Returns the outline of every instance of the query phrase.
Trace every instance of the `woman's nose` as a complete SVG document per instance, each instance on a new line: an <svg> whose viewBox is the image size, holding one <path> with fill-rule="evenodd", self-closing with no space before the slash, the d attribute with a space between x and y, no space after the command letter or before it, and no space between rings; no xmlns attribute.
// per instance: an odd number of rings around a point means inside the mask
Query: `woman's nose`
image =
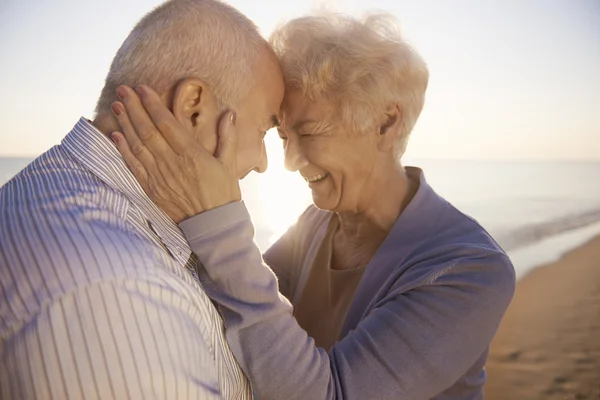
<svg viewBox="0 0 600 400"><path fill-rule="evenodd" d="M304 156L298 142L297 138L288 137L284 148L285 160L285 167L289 170L295 172L303 168L308 164L308 160Z"/></svg>

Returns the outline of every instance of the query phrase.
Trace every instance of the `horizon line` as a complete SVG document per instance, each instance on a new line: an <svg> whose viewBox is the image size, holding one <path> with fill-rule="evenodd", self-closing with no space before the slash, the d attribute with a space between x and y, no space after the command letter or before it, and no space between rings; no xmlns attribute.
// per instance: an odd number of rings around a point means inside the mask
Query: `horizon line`
<svg viewBox="0 0 600 400"><path fill-rule="evenodd" d="M474 158L466 157L461 158L459 157L428 157L408 156L405 160L412 161L410 160L421 161L456 161L489 162L573 162L596 163L600 163L600 158L543 158L539 157L527 158L522 157L510 158L498 158L494 157L482 158L472 157ZM45 152L36 155L34 154L0 154L0 158L27 159L35 159Z"/></svg>

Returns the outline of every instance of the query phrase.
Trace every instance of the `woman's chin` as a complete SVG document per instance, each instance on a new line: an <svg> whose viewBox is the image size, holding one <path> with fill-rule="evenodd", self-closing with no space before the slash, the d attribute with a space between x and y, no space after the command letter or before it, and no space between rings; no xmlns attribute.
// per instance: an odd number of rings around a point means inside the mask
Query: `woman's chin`
<svg viewBox="0 0 600 400"><path fill-rule="evenodd" d="M324 193L318 191L312 190L312 194L313 204L318 208L324 210L331 211L335 211L339 203L334 197Z"/></svg>

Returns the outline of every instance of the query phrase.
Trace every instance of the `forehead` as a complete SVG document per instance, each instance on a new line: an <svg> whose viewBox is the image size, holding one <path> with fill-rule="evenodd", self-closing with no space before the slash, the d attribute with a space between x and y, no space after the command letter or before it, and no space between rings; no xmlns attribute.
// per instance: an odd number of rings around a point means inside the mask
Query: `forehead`
<svg viewBox="0 0 600 400"><path fill-rule="evenodd" d="M309 120L320 121L326 119L336 119L335 112L336 108L333 101L321 97L313 100L306 96L300 90L287 90L285 94L280 113L281 123L290 127L298 121Z"/></svg>
<svg viewBox="0 0 600 400"><path fill-rule="evenodd" d="M258 63L254 77L254 84L248 95L245 105L258 118L262 120L266 119L270 120L270 116L278 114L284 95L284 88L283 77L277 60L266 51L264 50Z"/></svg>

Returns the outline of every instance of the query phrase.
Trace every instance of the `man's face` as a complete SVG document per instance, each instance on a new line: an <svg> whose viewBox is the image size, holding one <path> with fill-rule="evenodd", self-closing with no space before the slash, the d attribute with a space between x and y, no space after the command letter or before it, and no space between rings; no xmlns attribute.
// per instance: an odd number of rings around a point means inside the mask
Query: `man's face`
<svg viewBox="0 0 600 400"><path fill-rule="evenodd" d="M278 63L271 51L265 48L258 65L253 79L255 83L244 102L236 109L237 115L236 125L238 134L237 172L240 179L244 177L253 170L262 173L267 169L267 157L264 140L266 132L277 124L277 115L284 96L284 83L282 73Z"/></svg>

